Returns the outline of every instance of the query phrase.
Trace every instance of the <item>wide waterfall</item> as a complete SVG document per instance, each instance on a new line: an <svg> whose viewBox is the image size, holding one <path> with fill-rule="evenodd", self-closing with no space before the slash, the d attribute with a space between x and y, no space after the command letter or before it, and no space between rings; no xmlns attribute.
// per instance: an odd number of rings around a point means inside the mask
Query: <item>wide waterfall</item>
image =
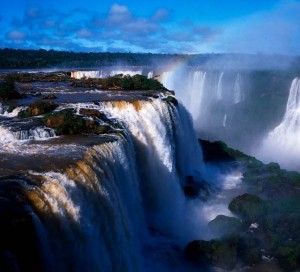
<svg viewBox="0 0 300 272"><path fill-rule="evenodd" d="M184 68L176 70L165 72L161 75L160 79L167 88L175 90L178 97L190 112L193 118L195 127L197 128L199 134L209 134L217 136L224 134L224 116L232 116L235 106L245 100L245 90L241 73L229 71L218 71L185 69Z"/></svg>
<svg viewBox="0 0 300 272"><path fill-rule="evenodd" d="M282 71L265 70L229 69L222 68L214 69L207 67L178 66L176 69L167 71L162 73L159 79L166 87L175 91L177 96L192 115L194 124L199 137L211 140L222 140L231 146L247 153L257 155L257 150L261 143L268 133L274 129L279 124L283 117L289 89L292 79L292 75L287 75ZM276 161L276 157L273 157L272 161ZM294 81L293 86L297 85ZM290 119L288 116L284 119Z"/></svg>
<svg viewBox="0 0 300 272"><path fill-rule="evenodd" d="M14 180L22 187L36 231L40 257L39 262L45 271L151 271L158 267L167 267L168 259L168 252L161 258L156 255L154 248L169 245L167 251L173 252L172 245L183 246L191 239L202 237L201 229L195 228L201 224L202 217L190 219L191 213L188 208L193 202L184 196L184 187L188 179L200 184L206 176L201 149L194 131L190 116L182 105L175 105L158 98L156 99L86 103L62 104L59 108L75 108L79 114L80 109L95 110L105 114L109 120L118 120L120 125L112 135L91 139L97 143L86 146L74 143L70 145L65 140L55 137L50 150L48 142L34 142L40 138L32 136L31 141L25 143L19 148L16 144L13 152L9 147L0 151L7 156L24 155L24 163L28 155L30 162L39 156L43 157L34 163L27 163L28 169L22 171L22 176L15 175ZM3 126L1 134L6 135L4 139L0 138L3 143L9 139L21 141L8 127ZM8 260L10 266L15 265L28 270L31 264L18 260L19 254L15 253L14 265ZM39 153L25 152L27 144L29 149L35 148Z"/></svg>
<svg viewBox="0 0 300 272"><path fill-rule="evenodd" d="M72 71L71 73L71 77L78 79L84 78L103 78L120 74L133 76L136 75L142 75L143 73L143 69L139 70L119 69L115 69L111 68L113 69L94 70L84 71ZM151 75L149 71L148 76L150 76Z"/></svg>
<svg viewBox="0 0 300 272"><path fill-rule="evenodd" d="M266 138L263 142L261 148L258 150L256 155L268 162L274 160L278 161L283 166L289 169L299 170L300 165L299 161L300 147L300 78L295 78L292 82L286 107L286 111L281 123L272 131L268 134Z"/></svg>

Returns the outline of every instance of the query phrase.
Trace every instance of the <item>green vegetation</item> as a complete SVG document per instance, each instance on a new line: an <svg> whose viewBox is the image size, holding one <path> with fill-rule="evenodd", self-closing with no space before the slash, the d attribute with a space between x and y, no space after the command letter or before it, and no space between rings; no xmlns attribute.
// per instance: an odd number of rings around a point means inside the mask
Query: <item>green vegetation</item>
<svg viewBox="0 0 300 272"><path fill-rule="evenodd" d="M4 49L0 49L0 69L48 68L57 67L68 68L79 67L94 67L113 66L117 63L133 66L149 66L155 63L164 63L168 64L180 62L184 62L190 59L189 55L166 54L136 53L112 53L108 52L102 53L83 53L49 50L49 51L41 49L39 50Z"/></svg>
<svg viewBox="0 0 300 272"><path fill-rule="evenodd" d="M4 80L4 82L1 82L0 85L0 99L7 100L13 99L17 99L21 97L21 95L16 91L14 78L8 75L7 75Z"/></svg>
<svg viewBox="0 0 300 272"><path fill-rule="evenodd" d="M222 268L231 269L239 262L248 265L259 264L262 260L263 255L273 257L276 262L286 271L292 271L300 268L300 215L299 211L300 203L300 174L296 172L284 170L276 163L264 164L260 161L237 150L232 149L222 142L208 143L205 141L201 141L205 147L203 150L213 150L213 156L207 157L204 151L204 158L211 162L213 161L218 162L218 154L223 157L222 162L226 161L230 162L235 161L234 167L239 166L243 171L243 185L248 192L237 196L232 199L228 207L238 218L231 218L223 215L219 215L209 223L209 227L219 240L203 241L194 241L187 245L187 250L189 259L202 265L209 265L218 266ZM226 259L220 259L218 253L214 250L228 243L232 246L221 249L227 251L227 259L236 262L229 267ZM237 242L231 243L232 239Z"/></svg>
<svg viewBox="0 0 300 272"><path fill-rule="evenodd" d="M40 72L36 73L12 73L5 76L5 78L8 77L12 80L16 82L21 82L25 83L32 82L67 82L72 80L70 76L71 76L71 72L51 72L47 73L43 72Z"/></svg>
<svg viewBox="0 0 300 272"><path fill-rule="evenodd" d="M94 120L86 119L82 116L76 115L73 109L64 109L64 110L57 112L47 114L43 117L43 121L46 126L56 129L58 135L69 135L85 133L90 133L99 134L108 133L111 131L111 127L108 125L101 125Z"/></svg>
<svg viewBox="0 0 300 272"><path fill-rule="evenodd" d="M58 107L58 104L52 102L44 101L40 100L33 103L28 106L28 109L27 109L23 111L19 112L18 116L28 117L29 116L36 116L48 113L54 110Z"/></svg>
<svg viewBox="0 0 300 272"><path fill-rule="evenodd" d="M111 77L105 78L83 78L79 80L73 80L72 85L74 87L91 87L103 89L116 90L167 90L160 82L155 79L149 79L145 76L141 75L136 75L132 76L120 74Z"/></svg>

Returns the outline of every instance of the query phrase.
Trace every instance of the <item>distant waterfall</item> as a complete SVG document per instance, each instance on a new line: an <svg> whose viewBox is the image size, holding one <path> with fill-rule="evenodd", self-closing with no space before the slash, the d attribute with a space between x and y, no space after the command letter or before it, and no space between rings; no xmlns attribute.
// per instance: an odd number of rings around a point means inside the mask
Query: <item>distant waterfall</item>
<svg viewBox="0 0 300 272"><path fill-rule="evenodd" d="M223 89L222 86L223 82L222 82L223 80L224 72L221 72L218 80L217 89L217 100L221 100L223 96L223 92L222 94Z"/></svg>
<svg viewBox="0 0 300 272"><path fill-rule="evenodd" d="M298 170L300 169L300 162L299 164L300 156L300 78L295 78L292 82L287 103L286 110L285 114L281 123L274 130L269 133L267 137L264 141L261 149L258 155L263 159L270 161L273 157L285 167L293 169Z"/></svg>
<svg viewBox="0 0 300 272"><path fill-rule="evenodd" d="M205 86L206 72L200 71L194 71L193 74L190 92L190 104L188 108L189 108L192 115L195 120L197 119L201 108L201 105L203 101L204 90Z"/></svg>
<svg viewBox="0 0 300 272"><path fill-rule="evenodd" d="M234 104L236 104L240 102L241 102L242 98L241 83L241 78L239 72L236 77L236 79L234 85L234 99L233 97Z"/></svg>
<svg viewBox="0 0 300 272"><path fill-rule="evenodd" d="M142 75L143 71L144 70L137 70L117 69L111 69L113 70L106 69L108 70L81 71L72 71L71 73L71 77L78 79L84 78L102 78L110 76L114 76L120 74L133 76L139 74L137 75Z"/></svg>
<svg viewBox="0 0 300 272"><path fill-rule="evenodd" d="M32 186L28 186L26 194L41 222L38 227L43 228L40 233L45 233L43 249L49 253L49 271L141 271L145 271L145 259L148 255L142 257L142 247L148 244L149 235L148 228L153 229L166 236L180 238L190 235L189 224L185 221L187 201L182 191L188 175L201 182L204 172L201 149L195 135L189 115L181 105L175 106L167 102L157 99L152 101L119 101L66 105L66 107L99 109L109 117L119 119L124 129L114 136L114 140L88 148L83 159L68 167L63 171L59 170L42 173L30 171L30 178L39 180Z"/></svg>

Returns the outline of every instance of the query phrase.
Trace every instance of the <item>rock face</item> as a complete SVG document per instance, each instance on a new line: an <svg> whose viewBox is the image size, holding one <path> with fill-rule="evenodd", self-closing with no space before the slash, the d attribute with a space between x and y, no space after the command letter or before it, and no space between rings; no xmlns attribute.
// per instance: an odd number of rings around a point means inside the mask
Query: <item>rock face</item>
<svg viewBox="0 0 300 272"><path fill-rule="evenodd" d="M213 233L218 237L228 236L235 233L239 233L242 229L242 224L241 220L238 219L233 217L229 217L224 215L218 215L216 218L211 221L210 221L208 225Z"/></svg>
<svg viewBox="0 0 300 272"><path fill-rule="evenodd" d="M84 133L93 133L97 134L108 133L111 129L109 125L101 125L96 121L92 119L86 119L82 116L76 115L75 114L73 109L66 109L61 111L48 114L44 116L43 121L45 125L51 128L55 128L58 135L70 135Z"/></svg>
<svg viewBox="0 0 300 272"><path fill-rule="evenodd" d="M28 109L19 113L19 116L36 116L48 113L56 109L58 106L56 103L47 101L41 101L43 100L32 103L28 107Z"/></svg>
<svg viewBox="0 0 300 272"><path fill-rule="evenodd" d="M230 203L228 209L239 216L244 219L252 222L261 221L264 216L266 213L268 208L266 202L259 197L254 195L248 194L244 194L234 198Z"/></svg>
<svg viewBox="0 0 300 272"><path fill-rule="evenodd" d="M9 76L6 76L5 81L0 83L0 99L7 100L13 99L17 99L21 97L21 95L16 91L15 87L15 83L13 78Z"/></svg>
<svg viewBox="0 0 300 272"><path fill-rule="evenodd" d="M106 116L98 110L94 109L89 109L81 108L79 112L79 113L83 115L97 117L102 119Z"/></svg>
<svg viewBox="0 0 300 272"><path fill-rule="evenodd" d="M203 267L210 265L219 267L225 269L230 270L234 268L236 264L237 260L237 242L238 242L236 238L232 238L224 241L215 241L217 240L205 241L201 240L197 241L193 241L186 246L185 252L185 256L190 260L198 264Z"/></svg>

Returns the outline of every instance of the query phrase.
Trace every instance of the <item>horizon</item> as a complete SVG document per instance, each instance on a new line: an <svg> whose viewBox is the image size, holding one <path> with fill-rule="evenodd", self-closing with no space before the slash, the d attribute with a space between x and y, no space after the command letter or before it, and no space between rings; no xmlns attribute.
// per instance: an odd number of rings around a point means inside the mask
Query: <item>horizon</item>
<svg viewBox="0 0 300 272"><path fill-rule="evenodd" d="M34 0L17 0L12 3L1 1L0 6L0 48L26 49L33 50L43 49L48 50L82 52L90 52L176 54L272 54L293 56L300 55L300 28L300 0L267 0L262 3L246 1L220 0L194 2L190 0L185 2L168 0L163 3L156 1L136 4L132 1L108 1L104 3L94 0L87 0L83 3L74 3L70 0L64 1L63 5L58 1L45 1L41 4Z"/></svg>
<svg viewBox="0 0 300 272"><path fill-rule="evenodd" d="M201 53L166 53L138 52L121 52L99 51L83 51L63 50L55 49L33 48L25 48L27 49L19 48L10 48L6 47L4 48L0 48L0 52L1 50L5 50L36 51L44 51L51 52L49 51L62 52L80 54L141 54L148 55L146 54L155 55L171 55L190 56L211 55L231 55L252 56L262 56L269 57L273 56L295 58L300 57L300 53L296 55L292 55L281 53L239 53L231 52L219 53L215 52Z"/></svg>

